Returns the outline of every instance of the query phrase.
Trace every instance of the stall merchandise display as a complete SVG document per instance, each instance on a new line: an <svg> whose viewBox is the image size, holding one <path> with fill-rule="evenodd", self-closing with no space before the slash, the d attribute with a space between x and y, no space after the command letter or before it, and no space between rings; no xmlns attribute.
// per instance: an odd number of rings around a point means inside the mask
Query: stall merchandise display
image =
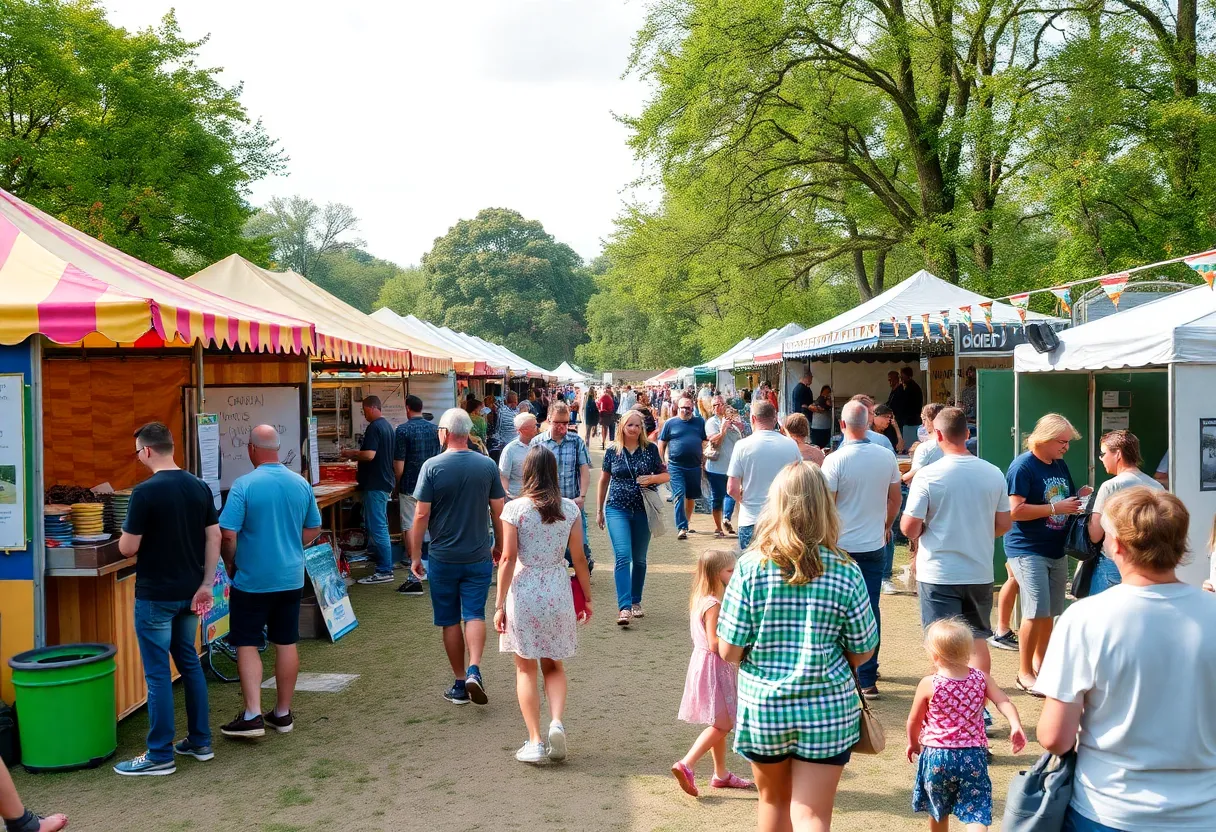
<svg viewBox="0 0 1216 832"><path fill-rule="evenodd" d="M124 489L107 496L106 505L107 505L106 530L113 533L121 533L128 511L132 490Z"/></svg>
<svg viewBox="0 0 1216 832"><path fill-rule="evenodd" d="M45 536L48 547L68 546L73 542L74 530L71 518L71 510L70 506L58 504L52 504L44 506L44 516Z"/></svg>
<svg viewBox="0 0 1216 832"><path fill-rule="evenodd" d="M78 503L71 506L71 517L76 540L87 540L108 539L108 534L103 534L104 524L104 503Z"/></svg>

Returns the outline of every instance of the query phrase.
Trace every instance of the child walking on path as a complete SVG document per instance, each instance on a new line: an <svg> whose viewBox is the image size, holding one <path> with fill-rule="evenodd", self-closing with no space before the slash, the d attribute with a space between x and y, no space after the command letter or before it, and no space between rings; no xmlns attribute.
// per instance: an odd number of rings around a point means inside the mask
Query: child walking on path
<svg viewBox="0 0 1216 832"><path fill-rule="evenodd" d="M967 666L972 656L974 636L970 627L959 619L943 619L932 624L926 633L925 648L938 671L919 683L907 725L909 763L919 754L912 804L915 812L929 812L931 832L947 832L952 813L972 832L987 830L992 818L992 786L988 771L988 742L984 727L984 704L989 699L1011 723L1011 746L1016 755L1027 745L1017 708L985 672Z"/></svg>
<svg viewBox="0 0 1216 832"><path fill-rule="evenodd" d="M690 627L694 647L687 674L684 692L678 716L683 721L707 726L683 758L672 765L672 771L683 790L694 797L699 795L695 782L694 770L698 761L709 751L714 765L713 788L752 789L752 782L728 771L726 765L726 737L733 728L737 704L737 668L718 655L717 625L722 597L735 567L735 555L732 550L711 548L702 552L698 560L690 600Z"/></svg>

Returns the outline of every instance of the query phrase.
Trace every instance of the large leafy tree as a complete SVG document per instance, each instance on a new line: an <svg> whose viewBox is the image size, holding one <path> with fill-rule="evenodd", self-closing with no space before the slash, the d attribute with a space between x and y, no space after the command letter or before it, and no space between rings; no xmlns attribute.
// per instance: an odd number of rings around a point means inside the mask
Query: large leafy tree
<svg viewBox="0 0 1216 832"><path fill-rule="evenodd" d="M326 256L355 250L362 245L363 241L350 235L358 229L359 220L350 207L344 204L331 202L322 207L313 200L299 195L286 198L275 197L249 220L246 229L247 236L267 238L270 242L275 264L310 278Z"/></svg>
<svg viewBox="0 0 1216 832"><path fill-rule="evenodd" d="M239 101L240 87L225 87L216 80L216 71L196 65L200 42L183 38L172 12L156 28L134 33L110 25L100 4L91 0L8 0L0 4L0 187L128 253L176 273L188 273L234 252L265 261L265 241L245 238L241 231L250 212L245 199L249 183L282 169L286 159L258 122L253 124Z"/></svg>
<svg viewBox="0 0 1216 832"><path fill-rule="evenodd" d="M480 211L474 219L459 221L422 259L427 278L426 290L416 313L452 328L498 342L541 366L552 367L573 356L577 345L584 340L586 304L593 290L593 280L578 254L567 245L557 241L537 222L509 209L491 208Z"/></svg>

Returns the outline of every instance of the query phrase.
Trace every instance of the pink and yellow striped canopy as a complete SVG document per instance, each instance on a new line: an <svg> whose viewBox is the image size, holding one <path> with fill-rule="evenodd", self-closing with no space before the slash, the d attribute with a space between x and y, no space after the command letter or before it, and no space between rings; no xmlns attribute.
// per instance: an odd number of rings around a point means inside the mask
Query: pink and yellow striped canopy
<svg viewBox="0 0 1216 832"><path fill-rule="evenodd" d="M0 343L14 344L38 333L58 343L74 343L95 332L118 343L131 343L152 331L165 342L177 341L261 352L311 353L315 347L312 324L225 298L184 281L105 244L0 190Z"/></svg>

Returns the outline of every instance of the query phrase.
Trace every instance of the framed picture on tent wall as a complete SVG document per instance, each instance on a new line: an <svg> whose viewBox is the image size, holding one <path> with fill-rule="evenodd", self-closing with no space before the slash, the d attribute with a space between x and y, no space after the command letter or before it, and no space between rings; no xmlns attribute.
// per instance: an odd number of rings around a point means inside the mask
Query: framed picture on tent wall
<svg viewBox="0 0 1216 832"><path fill-rule="evenodd" d="M1200 423L1200 434L1199 451L1200 491L1216 491L1216 418L1201 418Z"/></svg>

